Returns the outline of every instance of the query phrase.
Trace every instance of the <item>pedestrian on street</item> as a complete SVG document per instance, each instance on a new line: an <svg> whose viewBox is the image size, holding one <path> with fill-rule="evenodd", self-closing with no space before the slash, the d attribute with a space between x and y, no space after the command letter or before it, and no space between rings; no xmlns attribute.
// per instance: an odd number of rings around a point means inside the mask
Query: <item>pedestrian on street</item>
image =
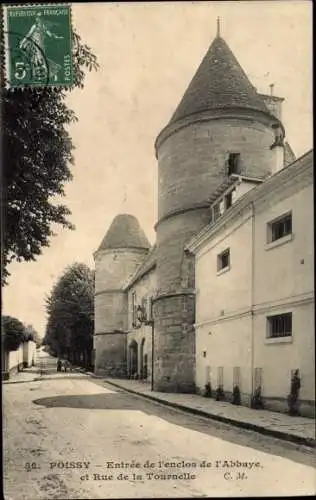
<svg viewBox="0 0 316 500"><path fill-rule="evenodd" d="M62 368L62 363L60 359L58 359L57 364L57 372L60 372Z"/></svg>

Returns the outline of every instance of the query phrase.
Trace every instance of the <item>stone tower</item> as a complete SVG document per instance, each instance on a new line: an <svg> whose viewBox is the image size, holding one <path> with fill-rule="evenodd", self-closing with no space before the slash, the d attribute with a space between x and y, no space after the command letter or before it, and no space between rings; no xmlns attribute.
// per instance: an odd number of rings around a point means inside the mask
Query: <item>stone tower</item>
<svg viewBox="0 0 316 500"><path fill-rule="evenodd" d="M128 324L128 312L127 295L125 291L126 284L146 256L150 248L150 244L140 226L138 221L133 215L121 214L115 217L98 250L94 253L95 267L95 332L94 336L95 368L95 373L100 374L120 377L126 375L126 339Z"/></svg>
<svg viewBox="0 0 316 500"><path fill-rule="evenodd" d="M154 390L170 392L190 392L195 390L195 334L194 330L195 312L194 265L184 251L185 243L210 221L209 206L213 194L231 173L239 173L258 178L266 177L273 170L275 162L275 151L271 147L275 142L275 129L285 135L280 119L267 108L264 97L257 92L218 30L217 36L212 43L167 126L161 131L155 143L156 155L158 162L158 220L156 225L157 237L157 296L154 303L155 339Z"/></svg>

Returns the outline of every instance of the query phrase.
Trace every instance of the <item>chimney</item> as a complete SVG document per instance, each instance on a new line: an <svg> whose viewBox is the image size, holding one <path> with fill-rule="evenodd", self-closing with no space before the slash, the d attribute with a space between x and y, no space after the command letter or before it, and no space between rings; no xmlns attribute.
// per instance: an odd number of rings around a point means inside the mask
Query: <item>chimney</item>
<svg viewBox="0 0 316 500"><path fill-rule="evenodd" d="M260 94L264 101L267 107L271 114L277 118L278 120L282 121L282 104L284 100L284 98L276 96L274 93L275 89L275 85L276 84L272 83L269 86L270 92L267 94Z"/></svg>

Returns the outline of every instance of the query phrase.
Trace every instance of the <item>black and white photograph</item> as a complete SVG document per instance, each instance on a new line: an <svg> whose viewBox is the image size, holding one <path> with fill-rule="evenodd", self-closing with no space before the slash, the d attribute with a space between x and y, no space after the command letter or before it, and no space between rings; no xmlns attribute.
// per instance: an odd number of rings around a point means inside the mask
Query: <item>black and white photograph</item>
<svg viewBox="0 0 316 500"><path fill-rule="evenodd" d="M307 0L233 1L89 2L14 2L1 5L1 274L2 298L1 324L3 492L5 500L283 497L316 495L314 266L313 106L312 83L312 2Z"/></svg>

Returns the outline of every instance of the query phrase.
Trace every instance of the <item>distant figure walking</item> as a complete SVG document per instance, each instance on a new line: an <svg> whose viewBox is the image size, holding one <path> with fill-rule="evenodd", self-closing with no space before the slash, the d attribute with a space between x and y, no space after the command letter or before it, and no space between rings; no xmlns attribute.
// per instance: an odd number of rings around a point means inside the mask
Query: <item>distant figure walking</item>
<svg viewBox="0 0 316 500"><path fill-rule="evenodd" d="M57 362L57 372L61 372L62 368L62 362L59 358Z"/></svg>
<svg viewBox="0 0 316 500"><path fill-rule="evenodd" d="M70 364L68 360L66 359L63 364L64 366L64 372L68 372L66 371L70 370Z"/></svg>

